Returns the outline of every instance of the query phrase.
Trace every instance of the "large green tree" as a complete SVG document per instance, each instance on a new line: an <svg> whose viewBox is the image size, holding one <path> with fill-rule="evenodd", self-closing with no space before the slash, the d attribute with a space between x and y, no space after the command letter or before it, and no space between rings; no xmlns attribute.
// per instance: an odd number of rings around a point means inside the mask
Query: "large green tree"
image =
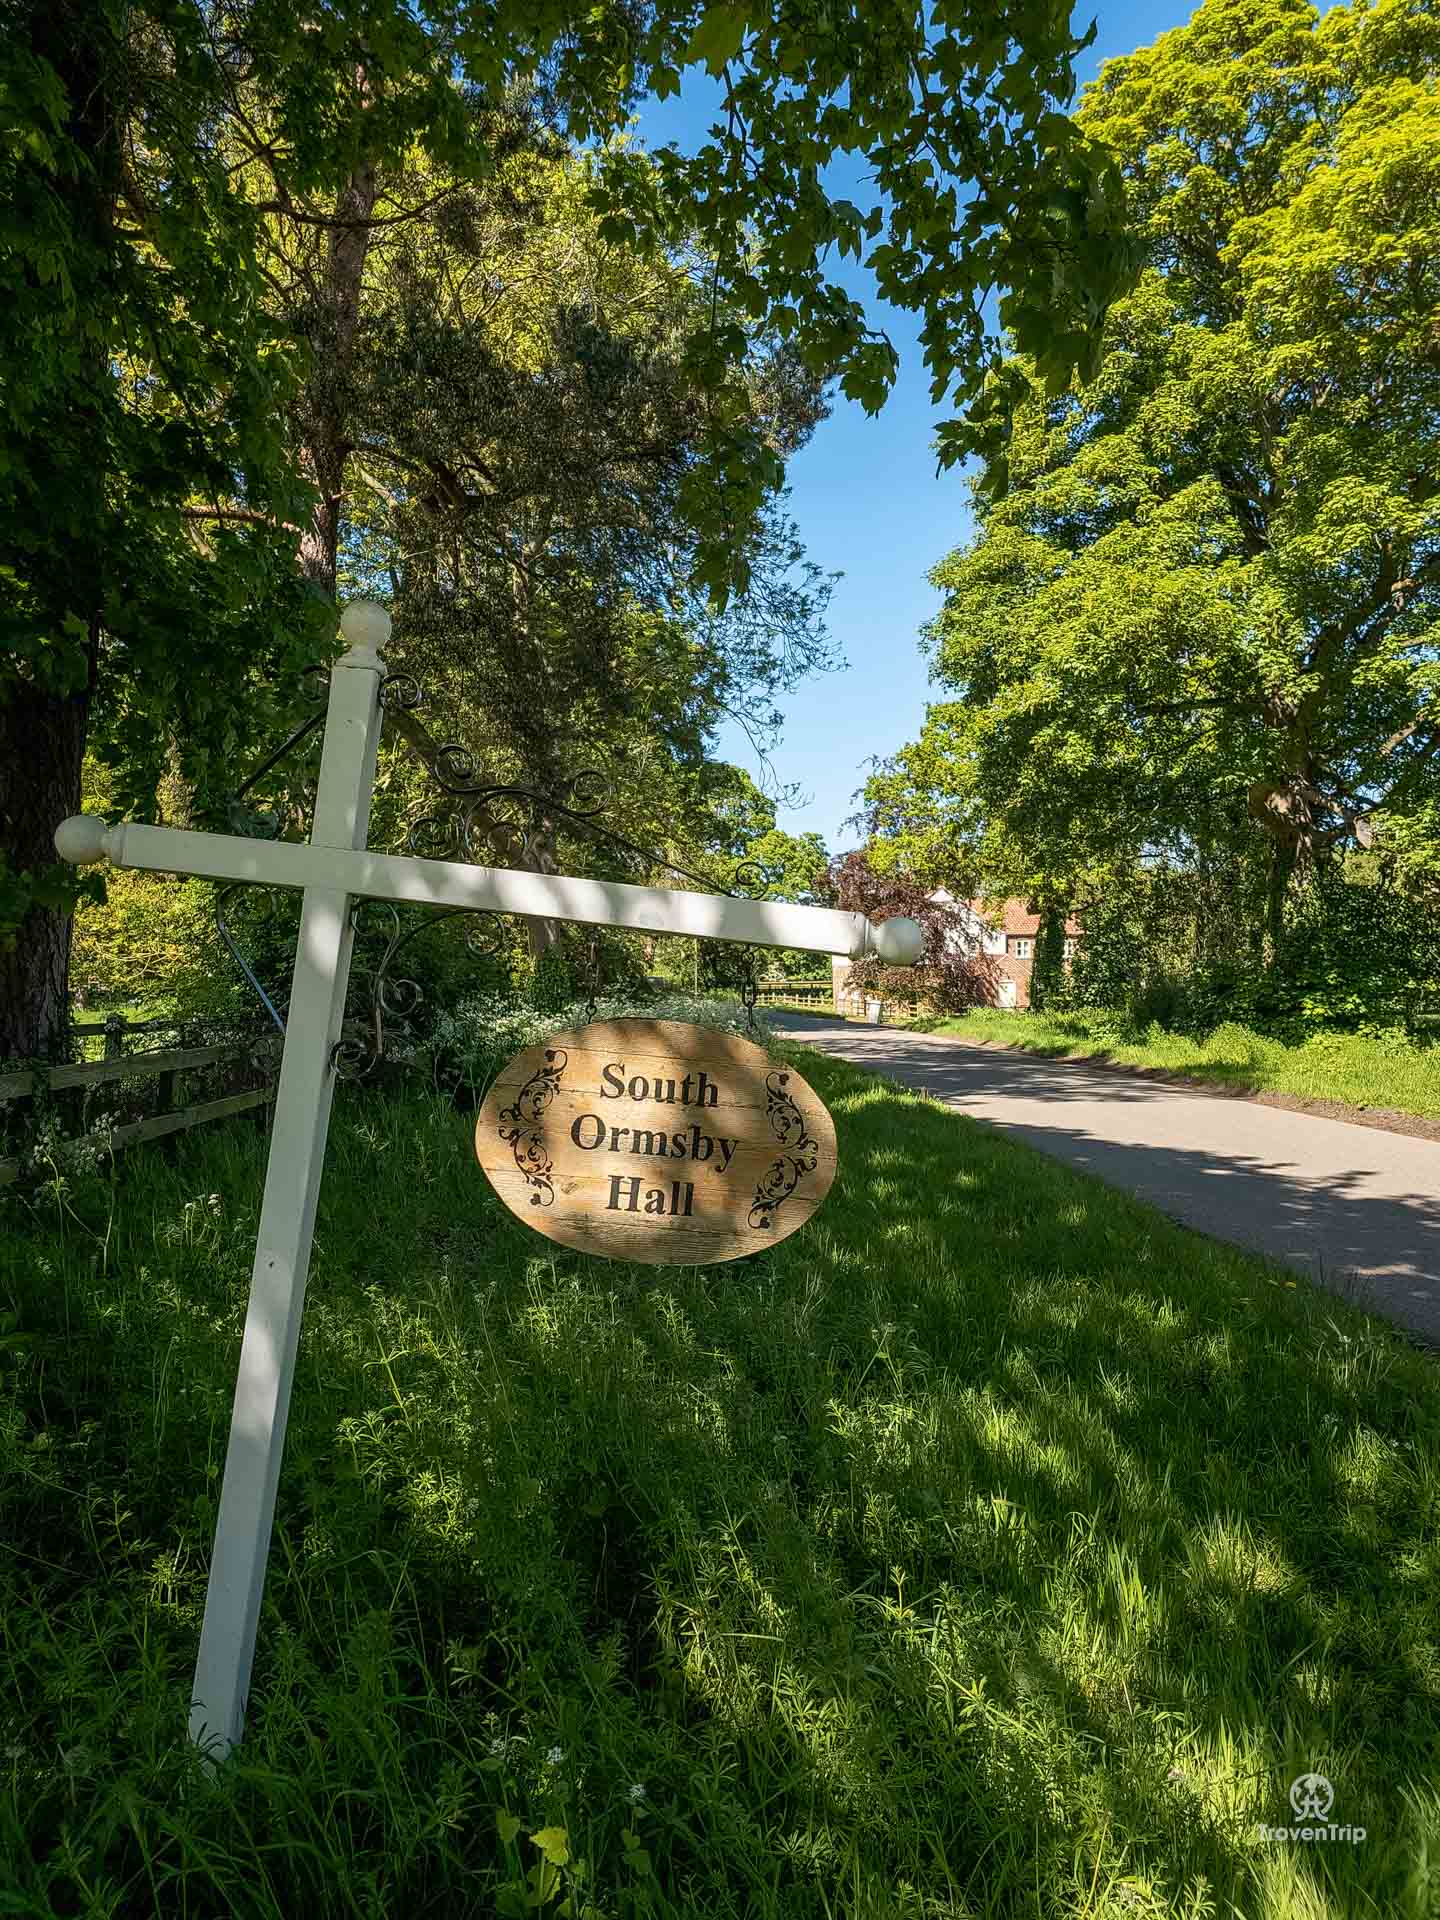
<svg viewBox="0 0 1440 1920"><path fill-rule="evenodd" d="M345 435L335 411L318 418L301 474L276 459L292 355L323 357L341 385L351 365L366 251L384 219L384 171L417 150L458 173L488 169L492 148L471 138L474 107L498 115L516 86L539 85L559 126L605 155L593 195L611 238L646 249L698 242L716 297L690 328L682 352L709 395L703 462L685 483L697 525L696 580L719 598L745 579L744 533L778 483L783 459L734 396L733 370L750 348L742 325L713 323L723 308L770 320L813 373L837 374L847 395L878 407L894 373L894 352L827 272L828 249L871 253L885 296L925 314L924 348L938 394L954 390L966 413L945 444L949 457L1001 435L987 301L994 290L1022 346L1058 373L1092 358L1105 305L1130 270L1117 181L1106 157L1065 117L1077 40L1058 0L956 6L791 4L460 4L418 11L396 0L313 10L295 0L172 1L29 0L5 16L1 268L6 443L0 463L0 561L10 602L0 672L0 804L12 938L0 998L0 1051L31 1051L64 1016L67 934L47 870L49 830L78 805L81 755L94 727L114 750L118 804L142 805L174 740L202 792L252 729L253 691L312 649L307 611L283 564L303 543L309 580L326 588ZM701 64L724 86L725 115L696 153L648 160L608 141L643 91L669 92ZM260 219L311 222L326 242L311 324L300 339L271 340L258 293ZM840 152L864 155L882 200L873 215L827 193L823 169Z"/></svg>
<svg viewBox="0 0 1440 1920"><path fill-rule="evenodd" d="M971 863L1031 892L1064 896L1095 875L1130 870L1144 851L1226 848L1266 869L1272 946L1295 877L1432 810L1440 787L1440 333L1440 19L1401 0L1317 12L1302 0L1208 0L1187 26L1105 69L1083 104L1080 123L1118 153L1149 253L1144 279L1110 314L1097 378L1048 393L1023 355L1006 372L1017 406L1008 462L990 461L976 486L978 535L934 571L946 603L930 631L937 676L951 696L931 709L923 735L870 785L873 823L918 861Z"/></svg>
<svg viewBox="0 0 1440 1920"><path fill-rule="evenodd" d="M295 574L293 524L301 499L276 411L290 353L265 316L252 263L253 217L228 191L207 140L216 101L200 17L186 8L148 12L65 1L7 12L0 37L0 513L0 1055L36 1051L64 1014L74 873L55 862L52 837L57 821L78 809L86 738L115 766L121 809L152 793L172 748L194 782L224 764L268 713L264 676L296 670L321 642L315 619L326 615ZM223 498L233 510L202 525L196 511Z"/></svg>
<svg viewBox="0 0 1440 1920"><path fill-rule="evenodd" d="M722 716L737 717L762 746L776 727L775 695L830 660L822 618L830 584L806 563L776 500L758 513L740 544L750 577L720 610L693 583L699 533L684 486L703 459L707 393L679 350L703 293L682 260L646 259L602 236L587 194L594 164L554 143L519 147L485 180L437 192L433 178L405 176L394 194L423 210L377 234L370 253L344 410L349 484L340 502L338 564L343 585L387 599L395 621L389 659L425 683L428 707L394 718L438 776L437 739L461 739L484 775L560 795L577 768L608 778L607 826L692 868L710 838L695 779ZM818 382L752 323L753 352L736 374L750 417L784 455L801 445L823 411ZM502 831L504 856L550 866L561 854L549 828L521 845ZM304 298L313 247L291 261L276 247L271 280ZM535 944L548 944L555 930L534 926ZM565 865L583 856L571 839Z"/></svg>
<svg viewBox="0 0 1440 1920"><path fill-rule="evenodd" d="M641 258L601 236L586 193L594 170L582 155L525 156L387 238L362 317L364 360L349 385L355 486L345 506L345 570L391 600L397 626L392 655L455 691L466 711L532 783L556 778L573 752L578 704L653 719L659 730L705 732L725 709L764 735L773 725L773 695L828 657L819 620L826 592L771 500L736 540L751 577L719 610L695 582L701 526L686 487L704 463L707 394L679 349L703 295L681 263ZM750 326L751 349L736 373L747 421L784 458L803 444L824 410L817 381L794 366L792 351Z"/></svg>

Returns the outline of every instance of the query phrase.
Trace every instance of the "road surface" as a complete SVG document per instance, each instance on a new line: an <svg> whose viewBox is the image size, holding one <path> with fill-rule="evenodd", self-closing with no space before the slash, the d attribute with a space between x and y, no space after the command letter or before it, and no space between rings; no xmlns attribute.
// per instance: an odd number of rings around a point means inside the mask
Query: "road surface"
<svg viewBox="0 0 1440 1920"><path fill-rule="evenodd" d="M1097 1066L966 1044L959 1040L776 1010L766 1017L775 1031L926 1092L1027 1144L1139 1197L1188 1226L1283 1260L1350 1299L1404 1325L1428 1344L1440 1349L1440 1147L1434 1142L1143 1079Z"/></svg>

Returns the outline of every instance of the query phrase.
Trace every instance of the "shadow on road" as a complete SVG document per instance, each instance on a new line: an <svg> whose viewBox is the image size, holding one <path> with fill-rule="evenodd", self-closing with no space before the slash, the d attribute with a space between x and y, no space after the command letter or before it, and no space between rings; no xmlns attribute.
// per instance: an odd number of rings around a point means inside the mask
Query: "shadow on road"
<svg viewBox="0 0 1440 1920"><path fill-rule="evenodd" d="M1067 1062L967 1046L962 1042L787 1014L770 1022L777 1031L903 1083L1162 1210L1186 1226L1285 1261L1345 1298L1404 1325L1432 1346L1440 1347L1440 1157L1433 1144Z"/></svg>

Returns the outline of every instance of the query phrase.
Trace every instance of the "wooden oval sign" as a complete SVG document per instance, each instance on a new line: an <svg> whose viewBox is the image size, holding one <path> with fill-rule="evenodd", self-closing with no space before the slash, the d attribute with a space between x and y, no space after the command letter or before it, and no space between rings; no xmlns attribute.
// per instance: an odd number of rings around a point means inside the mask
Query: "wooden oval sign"
<svg viewBox="0 0 1440 1920"><path fill-rule="evenodd" d="M804 1224L826 1196L836 1171L835 1132L829 1113L802 1077L738 1035L680 1023L628 1018L558 1034L514 1057L480 1106L476 1152L488 1180L511 1211L540 1233L583 1252L648 1264L707 1264L729 1261L774 1245Z"/></svg>

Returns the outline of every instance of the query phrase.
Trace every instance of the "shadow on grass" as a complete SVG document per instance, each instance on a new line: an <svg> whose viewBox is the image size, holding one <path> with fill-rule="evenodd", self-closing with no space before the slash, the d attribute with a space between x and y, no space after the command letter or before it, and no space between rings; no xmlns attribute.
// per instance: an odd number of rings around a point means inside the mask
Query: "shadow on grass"
<svg viewBox="0 0 1440 1920"><path fill-rule="evenodd" d="M1350 1137L1329 1133L1332 1122L1265 1116L1277 1139L1293 1141L1285 1156L1267 1160L1237 1150L1153 1143L1122 1119L1111 1138L1065 1118L1068 1107L1102 1100L1106 1108L1128 1116L1149 1106L1167 1109L1153 1126L1161 1135L1196 1103L1197 1123L1215 1134L1217 1115L1212 1096L1125 1076L1090 1077L1080 1064L1052 1065L1032 1057L908 1041L897 1054L894 1036L845 1036L845 1056L951 1103L992 1102L983 1115L1013 1137L1149 1201L1183 1222L1307 1269L1333 1291L1405 1325L1432 1346L1440 1346L1440 1191L1376 1192L1367 1184L1368 1170L1397 1150L1385 1134L1362 1136L1358 1152ZM1322 1127L1327 1141L1346 1142L1325 1167L1307 1165L1307 1127ZM997 1099L1043 1103L1047 1123L1037 1124L1018 1103L1012 1117L993 1103ZM1432 1147L1405 1142L1397 1149L1418 1165L1433 1157ZM1336 1165L1353 1151L1359 1165ZM1229 1127L1223 1107L1218 1126Z"/></svg>
<svg viewBox="0 0 1440 1920"><path fill-rule="evenodd" d="M493 1810L565 1826L607 1913L810 1916L1242 1913L1254 1920L1424 1913L1439 1830L1420 1791L1439 1759L1440 1399L1430 1363L1365 1317L925 1102L810 1056L803 1070L836 1115L842 1171L823 1213L773 1253L717 1269L637 1269L544 1248L492 1202L472 1160L467 1122L413 1105L345 1107L331 1148L256 1672L250 1745L270 1772L245 1790L271 1818L324 1808L334 1854L381 1889L377 1911L490 1913L504 1873ZM112 1426L102 1464L136 1531L204 1553L210 1511L188 1512L233 1374L248 1214L229 1199L224 1244L201 1233L175 1272L131 1288L133 1358L98 1315L108 1291L74 1292L67 1347L50 1312L51 1373ZM1289 1824L1289 1781L1316 1769L1335 1782L1335 1820L1369 1828L1362 1846L1259 1844L1256 1823ZM169 1660L140 1694L186 1671L199 1565L170 1615L142 1592L154 1569L143 1553L124 1572ZM81 1675L84 1608L30 1575ZM60 1484L23 1516L30 1548L62 1554ZM291 1903L324 1882L300 1848L265 1865ZM192 1404L155 1397L162 1328ZM457 1769L470 1786L464 1822L430 1821ZM157 1851L200 1857L143 1807ZM25 1809L33 1844L59 1817L39 1793ZM61 1670L34 1640L25 1685Z"/></svg>
<svg viewBox="0 0 1440 1920"><path fill-rule="evenodd" d="M624 1644L615 1684L680 1742L670 1764L694 1782L732 1766L737 1791L719 1802L667 1781L677 1825L672 1868L714 1903L746 1899L786 1862L783 1911L805 1911L829 1875L977 1901L989 1886L1016 1912L1037 1876L1060 1904L1101 1874L1178 1910L1200 1884L1254 1900L1257 1821L1286 1822L1290 1779L1329 1766L1350 1823L1370 1825L1369 1852L1301 1853L1284 1871L1348 1904L1405 1881L1402 1781L1426 1779L1440 1717L1432 1637L1438 1614L1415 1582L1416 1554L1433 1554L1437 1410L1429 1371L1357 1316L1286 1295L1283 1275L1209 1244L903 1095L806 1062L837 1108L844 1174L823 1221L797 1245L740 1266L639 1277L572 1257L545 1263L490 1329L504 1368L504 1429L527 1435L528 1539L546 1542L547 1593L573 1577L581 1644ZM494 1382L476 1380L463 1423L497 1432Z"/></svg>

